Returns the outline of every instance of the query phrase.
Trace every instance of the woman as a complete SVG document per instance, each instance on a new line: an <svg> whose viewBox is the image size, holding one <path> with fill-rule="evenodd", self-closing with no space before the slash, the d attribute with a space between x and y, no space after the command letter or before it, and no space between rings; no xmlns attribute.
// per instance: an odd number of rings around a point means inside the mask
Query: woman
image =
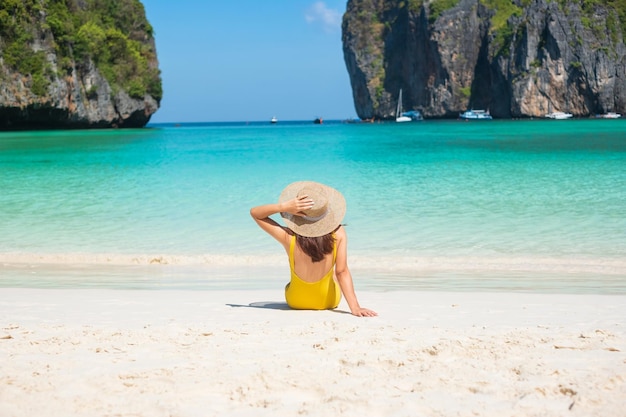
<svg viewBox="0 0 626 417"><path fill-rule="evenodd" d="M317 182L303 181L293 183L286 187L281 194L277 204L269 204L255 207L250 210L250 214L259 226L283 245L289 257L291 276L290 282L285 289L286 301L291 308L320 310L337 308L343 294L353 315L361 317L377 316L376 312L360 307L355 293L351 274L347 264L347 236L345 230L341 225L346 209L345 199L337 190ZM281 226L268 216L280 213L288 227Z"/></svg>

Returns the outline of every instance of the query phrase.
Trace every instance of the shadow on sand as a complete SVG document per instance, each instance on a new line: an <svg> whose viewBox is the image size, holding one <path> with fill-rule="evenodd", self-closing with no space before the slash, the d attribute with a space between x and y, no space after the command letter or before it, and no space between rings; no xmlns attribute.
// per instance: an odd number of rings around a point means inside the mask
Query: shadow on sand
<svg viewBox="0 0 626 417"><path fill-rule="evenodd" d="M279 310L291 310L287 303L283 302L265 301L255 302L246 305L240 304L231 304L227 303L226 305L239 308L240 307L259 308Z"/></svg>
<svg viewBox="0 0 626 417"><path fill-rule="evenodd" d="M258 308L280 310L294 310L289 307L287 303L283 302L267 301L262 301L258 302L254 302L246 305L242 304L235 304L227 303L226 305L231 307L238 308L244 307L249 308ZM331 311L337 313L348 314L352 313L342 310L337 309L328 310L326 311Z"/></svg>

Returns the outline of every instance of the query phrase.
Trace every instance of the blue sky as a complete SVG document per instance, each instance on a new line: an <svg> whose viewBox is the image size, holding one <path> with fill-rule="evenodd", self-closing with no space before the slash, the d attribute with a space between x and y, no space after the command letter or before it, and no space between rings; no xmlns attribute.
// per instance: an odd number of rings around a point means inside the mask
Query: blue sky
<svg viewBox="0 0 626 417"><path fill-rule="evenodd" d="M264 121L276 116L279 120L313 120L316 116L328 119L344 119L356 116L349 79L343 58L341 39L341 21L347 0L276 0L270 1L250 0L228 1L182 0L175 2L163 0L142 0L148 18L154 29L163 84L164 94L159 111L152 117L151 122Z"/></svg>

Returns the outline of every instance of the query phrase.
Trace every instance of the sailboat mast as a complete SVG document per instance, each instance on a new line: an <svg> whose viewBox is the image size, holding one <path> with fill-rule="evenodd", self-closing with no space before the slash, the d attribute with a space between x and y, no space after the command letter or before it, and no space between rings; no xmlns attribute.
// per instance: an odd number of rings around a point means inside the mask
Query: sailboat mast
<svg viewBox="0 0 626 417"><path fill-rule="evenodd" d="M402 107L402 89L400 89L399 93L398 104L397 102L396 118L398 118L400 116Z"/></svg>

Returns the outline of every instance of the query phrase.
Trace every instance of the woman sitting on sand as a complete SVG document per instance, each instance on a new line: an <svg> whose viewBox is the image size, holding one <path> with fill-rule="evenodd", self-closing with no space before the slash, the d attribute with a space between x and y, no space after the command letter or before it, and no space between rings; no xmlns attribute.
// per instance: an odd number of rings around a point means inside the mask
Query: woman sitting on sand
<svg viewBox="0 0 626 417"><path fill-rule="evenodd" d="M292 183L282 191L277 204L269 204L255 207L250 210L251 215L260 227L282 244L288 255L291 272L291 279L285 290L286 301L291 308L320 310L337 308L343 294L353 315L363 317L377 316L376 312L359 306L355 293L351 274L347 264L347 234L341 224L346 210L345 198L337 190L316 182L305 181ZM276 213L280 213L288 227L283 227L268 217Z"/></svg>

